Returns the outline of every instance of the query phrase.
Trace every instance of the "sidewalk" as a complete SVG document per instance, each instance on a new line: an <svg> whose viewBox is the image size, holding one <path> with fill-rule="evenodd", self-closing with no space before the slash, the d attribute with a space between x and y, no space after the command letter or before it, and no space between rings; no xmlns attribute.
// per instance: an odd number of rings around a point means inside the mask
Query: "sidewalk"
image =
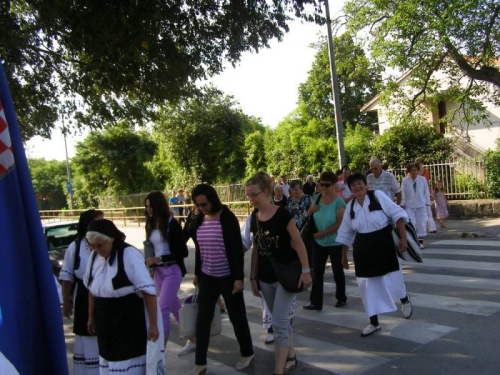
<svg viewBox="0 0 500 375"><path fill-rule="evenodd" d="M429 234L426 238L426 242L432 242L445 239L457 239L469 237L496 238L500 238L500 218L487 218L483 219L450 220L444 222L448 230L444 231L438 228L440 227L438 220L436 224L438 232L433 234Z"/></svg>

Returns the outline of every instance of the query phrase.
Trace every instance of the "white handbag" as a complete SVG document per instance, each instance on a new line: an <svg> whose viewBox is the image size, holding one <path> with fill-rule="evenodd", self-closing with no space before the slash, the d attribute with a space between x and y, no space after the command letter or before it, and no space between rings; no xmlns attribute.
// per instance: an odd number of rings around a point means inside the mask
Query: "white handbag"
<svg viewBox="0 0 500 375"><path fill-rule="evenodd" d="M180 327L180 336L184 338L185 337L196 337L196 324L198 315L199 305L197 302L198 292L198 288L195 288L191 301L187 303L185 302L181 309L179 313ZM213 336L219 335L221 332L221 316L220 309L216 304L214 312L214 317L212 321L210 335Z"/></svg>

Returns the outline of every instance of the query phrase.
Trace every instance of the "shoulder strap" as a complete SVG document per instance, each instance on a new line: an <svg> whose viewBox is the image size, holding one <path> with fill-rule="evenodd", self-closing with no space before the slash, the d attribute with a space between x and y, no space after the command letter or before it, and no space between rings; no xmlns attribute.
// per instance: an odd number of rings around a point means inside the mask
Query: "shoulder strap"
<svg viewBox="0 0 500 375"><path fill-rule="evenodd" d="M81 262L80 257L81 238L79 237L77 237L75 241L75 248L74 265L73 270L76 271L79 267Z"/></svg>
<svg viewBox="0 0 500 375"><path fill-rule="evenodd" d="M374 211L379 210L383 211L385 213L376 195L374 190L369 190L368 189L367 194L370 200L369 209L370 212ZM352 221L355 217L354 206L355 199L352 199L350 203L351 204L350 213L350 217Z"/></svg>
<svg viewBox="0 0 500 375"><path fill-rule="evenodd" d="M90 271L88 281L88 286L90 289L90 286L93 280L93 276L92 274L93 266L97 255L98 254L94 251L91 256L91 260Z"/></svg>

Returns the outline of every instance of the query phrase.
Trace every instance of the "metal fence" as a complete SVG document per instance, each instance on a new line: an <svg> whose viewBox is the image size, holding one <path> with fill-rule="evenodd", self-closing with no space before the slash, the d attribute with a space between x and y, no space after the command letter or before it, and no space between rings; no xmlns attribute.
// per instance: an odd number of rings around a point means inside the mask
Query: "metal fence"
<svg viewBox="0 0 500 375"><path fill-rule="evenodd" d="M487 193L486 186L486 171L484 162L467 158L453 158L443 161L436 161L424 165L429 172L431 189L433 190L437 181L442 181L445 193L448 199L468 199L481 198L485 197ZM406 168L402 167L395 169L389 169L387 170L395 175L400 183L407 174Z"/></svg>

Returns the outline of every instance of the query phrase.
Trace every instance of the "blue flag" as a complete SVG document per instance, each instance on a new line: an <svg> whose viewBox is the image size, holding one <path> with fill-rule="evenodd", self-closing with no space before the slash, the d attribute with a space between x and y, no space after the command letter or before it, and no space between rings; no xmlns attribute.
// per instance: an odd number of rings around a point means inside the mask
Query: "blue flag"
<svg viewBox="0 0 500 375"><path fill-rule="evenodd" d="M49 258L27 162L14 109L2 64L0 60L0 306L3 320L0 329L0 351L14 366L20 374L40 374L55 375L68 373L62 318L59 300Z"/></svg>

